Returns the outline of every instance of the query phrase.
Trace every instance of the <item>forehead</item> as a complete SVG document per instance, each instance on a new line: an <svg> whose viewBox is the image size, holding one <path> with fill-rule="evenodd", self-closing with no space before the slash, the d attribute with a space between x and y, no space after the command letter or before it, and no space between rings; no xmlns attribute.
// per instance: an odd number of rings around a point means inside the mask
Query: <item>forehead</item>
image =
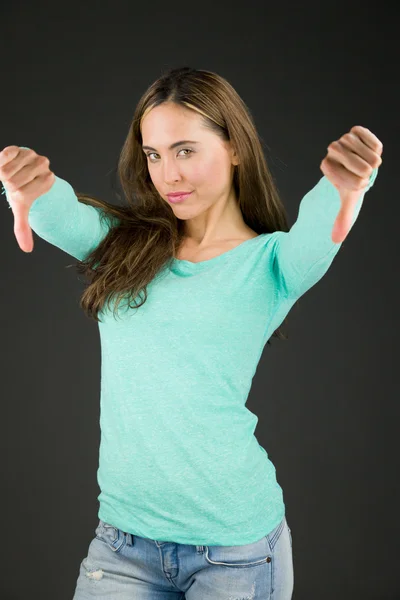
<svg viewBox="0 0 400 600"><path fill-rule="evenodd" d="M171 104L163 104L154 108L144 117L141 128L143 143L154 145L167 145L172 141L182 138L198 139L200 135L204 137L207 133L201 123L201 116L197 113L184 107Z"/></svg>

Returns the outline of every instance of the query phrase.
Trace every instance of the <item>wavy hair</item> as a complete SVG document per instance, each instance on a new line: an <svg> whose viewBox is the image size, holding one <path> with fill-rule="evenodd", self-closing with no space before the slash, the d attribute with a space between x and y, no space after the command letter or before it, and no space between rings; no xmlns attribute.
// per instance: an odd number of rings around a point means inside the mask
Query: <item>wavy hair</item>
<svg viewBox="0 0 400 600"><path fill-rule="evenodd" d="M168 70L147 89L138 102L118 160L117 171L127 206L118 206L75 191L79 201L98 209L100 218L106 220L108 229L104 238L88 256L77 264L77 270L88 278L89 282L80 300L80 306L88 317L101 321L97 313L114 298L114 316L122 299L128 296L130 308L138 308L147 300L147 285L177 252L183 240L184 221L178 219L156 190L149 175L146 158L142 150L141 123L148 112L163 103L174 103L201 114L203 124L225 141L231 141L239 159L239 164L234 166L233 185L245 223L258 234L278 231L288 231L287 214L265 159L262 144L249 109L230 83L221 76L213 72L186 67ZM281 339L288 339L279 327L272 335Z"/></svg>

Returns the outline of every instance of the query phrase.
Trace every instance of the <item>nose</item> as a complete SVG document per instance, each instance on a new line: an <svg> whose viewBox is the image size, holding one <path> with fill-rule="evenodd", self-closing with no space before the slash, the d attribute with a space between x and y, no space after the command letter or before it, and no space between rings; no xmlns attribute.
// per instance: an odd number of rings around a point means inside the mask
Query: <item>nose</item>
<svg viewBox="0 0 400 600"><path fill-rule="evenodd" d="M171 158L172 159L164 159L163 168L163 178L167 188L176 182L181 180L180 172L179 171L179 167L175 161Z"/></svg>

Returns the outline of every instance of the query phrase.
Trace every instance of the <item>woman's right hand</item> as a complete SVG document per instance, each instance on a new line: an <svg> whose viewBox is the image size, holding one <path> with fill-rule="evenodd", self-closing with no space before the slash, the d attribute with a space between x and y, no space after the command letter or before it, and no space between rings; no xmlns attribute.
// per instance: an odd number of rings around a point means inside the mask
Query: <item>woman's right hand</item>
<svg viewBox="0 0 400 600"><path fill-rule="evenodd" d="M21 250L30 253L33 249L33 235L28 220L29 211L35 199L49 191L55 181L55 175L49 168L50 161L47 157L39 155L33 150L14 146L7 146L0 153L0 179L6 189L8 198L14 217L14 233Z"/></svg>

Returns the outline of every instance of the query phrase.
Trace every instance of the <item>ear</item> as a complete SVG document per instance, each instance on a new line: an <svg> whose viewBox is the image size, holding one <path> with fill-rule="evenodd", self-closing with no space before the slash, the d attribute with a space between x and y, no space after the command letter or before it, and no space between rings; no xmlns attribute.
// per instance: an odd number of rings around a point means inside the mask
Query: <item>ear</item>
<svg viewBox="0 0 400 600"><path fill-rule="evenodd" d="M236 165L240 164L240 161L236 151L234 150L232 150L231 153L231 158L232 164L236 166Z"/></svg>

